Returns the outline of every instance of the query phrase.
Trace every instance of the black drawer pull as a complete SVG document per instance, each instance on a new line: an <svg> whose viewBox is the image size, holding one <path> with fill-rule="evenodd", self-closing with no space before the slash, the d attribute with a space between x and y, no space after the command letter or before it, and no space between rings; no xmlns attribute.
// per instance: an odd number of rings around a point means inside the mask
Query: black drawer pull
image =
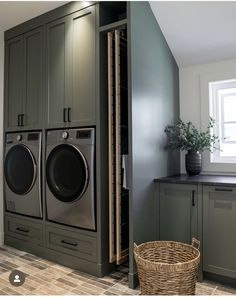
<svg viewBox="0 0 236 298"><path fill-rule="evenodd" d="M18 114L18 127L22 126L20 124L20 114Z"/></svg>
<svg viewBox="0 0 236 298"><path fill-rule="evenodd" d="M71 122L71 108L68 108L68 122Z"/></svg>
<svg viewBox="0 0 236 298"><path fill-rule="evenodd" d="M227 192L231 192L234 190L230 189L225 188L227 189L219 188L215 188L215 191L222 191Z"/></svg>
<svg viewBox="0 0 236 298"><path fill-rule="evenodd" d="M62 243L73 246L77 246L78 244L79 243L73 242L72 242L65 240L61 240Z"/></svg>
<svg viewBox="0 0 236 298"><path fill-rule="evenodd" d="M192 190L192 206L195 206L195 190Z"/></svg>
<svg viewBox="0 0 236 298"><path fill-rule="evenodd" d="M21 228L22 227L18 227L15 229L21 232L28 233L29 231L29 229Z"/></svg>
<svg viewBox="0 0 236 298"><path fill-rule="evenodd" d="M20 123L21 122L20 126L24 126L24 114L19 115L21 116L20 121L21 119Z"/></svg>
<svg viewBox="0 0 236 298"><path fill-rule="evenodd" d="M63 111L63 121L66 122L67 122L66 117L66 110L68 109L64 108Z"/></svg>

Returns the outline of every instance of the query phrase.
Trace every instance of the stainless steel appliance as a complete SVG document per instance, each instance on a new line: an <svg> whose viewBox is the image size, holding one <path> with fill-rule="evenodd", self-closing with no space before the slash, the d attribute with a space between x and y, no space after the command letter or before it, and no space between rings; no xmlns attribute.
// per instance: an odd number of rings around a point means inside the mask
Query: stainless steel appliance
<svg viewBox="0 0 236 298"><path fill-rule="evenodd" d="M80 129L58 130L48 131L47 136L46 163L46 196L47 218L52 221L67 225L93 230L96 228L95 223L95 206L94 183L94 165L95 143L95 128L82 128Z"/></svg>
<svg viewBox="0 0 236 298"><path fill-rule="evenodd" d="M5 148L4 173L4 184L6 208L8 211L34 217L42 217L41 194L41 132L21 132L17 133L6 133Z"/></svg>

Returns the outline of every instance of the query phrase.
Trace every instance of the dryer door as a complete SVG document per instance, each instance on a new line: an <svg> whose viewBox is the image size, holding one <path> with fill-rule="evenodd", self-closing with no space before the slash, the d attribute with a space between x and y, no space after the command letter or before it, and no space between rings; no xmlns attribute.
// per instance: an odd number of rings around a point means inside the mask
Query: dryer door
<svg viewBox="0 0 236 298"><path fill-rule="evenodd" d="M11 148L7 153L5 158L4 167L5 178L8 186L12 192L19 195L23 195L28 193L32 188L35 182L37 174L35 158L30 150L27 146L20 144L22 145L16 145Z"/></svg>
<svg viewBox="0 0 236 298"><path fill-rule="evenodd" d="M81 198L85 191L88 185L89 180L88 171L87 161L79 150L79 149L72 145L65 144L61 144L54 148L50 153L47 159L46 166L46 178L48 186L53 195L60 201L69 203L77 200Z"/></svg>

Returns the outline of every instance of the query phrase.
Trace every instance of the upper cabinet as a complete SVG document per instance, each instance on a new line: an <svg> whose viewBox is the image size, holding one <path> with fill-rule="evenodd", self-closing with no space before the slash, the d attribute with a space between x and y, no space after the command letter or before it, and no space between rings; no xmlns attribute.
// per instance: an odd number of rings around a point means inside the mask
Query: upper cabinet
<svg viewBox="0 0 236 298"><path fill-rule="evenodd" d="M95 41L96 37L95 30L95 6L93 6L52 22L47 25L47 57L46 61L47 67L47 116L46 124L48 128L84 126L96 124L95 111L96 106L95 89L95 77L96 73L95 66Z"/></svg>
<svg viewBox="0 0 236 298"><path fill-rule="evenodd" d="M47 122L46 122L48 126L57 127L64 126L67 117L65 108L66 104L66 100L69 96L69 92L68 83L70 79L69 76L69 62L70 58L69 49L69 25L68 18L63 18L47 25L47 53L46 57L47 73L47 117Z"/></svg>
<svg viewBox="0 0 236 298"><path fill-rule="evenodd" d="M43 39L42 26L10 40L6 41L5 48L6 57L5 62L5 127L6 131L17 130L34 129L41 128L42 124L42 89L43 85L42 78L43 48Z"/></svg>

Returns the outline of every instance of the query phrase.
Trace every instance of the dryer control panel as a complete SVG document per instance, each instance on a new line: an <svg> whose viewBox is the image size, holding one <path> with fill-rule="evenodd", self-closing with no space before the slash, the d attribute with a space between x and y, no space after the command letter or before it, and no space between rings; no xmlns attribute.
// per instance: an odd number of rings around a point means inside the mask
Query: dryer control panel
<svg viewBox="0 0 236 298"><path fill-rule="evenodd" d="M82 128L78 129L58 130L52 130L48 131L47 136L47 144L50 145L55 145L60 143L64 144L69 143L77 145L95 145L95 128Z"/></svg>

